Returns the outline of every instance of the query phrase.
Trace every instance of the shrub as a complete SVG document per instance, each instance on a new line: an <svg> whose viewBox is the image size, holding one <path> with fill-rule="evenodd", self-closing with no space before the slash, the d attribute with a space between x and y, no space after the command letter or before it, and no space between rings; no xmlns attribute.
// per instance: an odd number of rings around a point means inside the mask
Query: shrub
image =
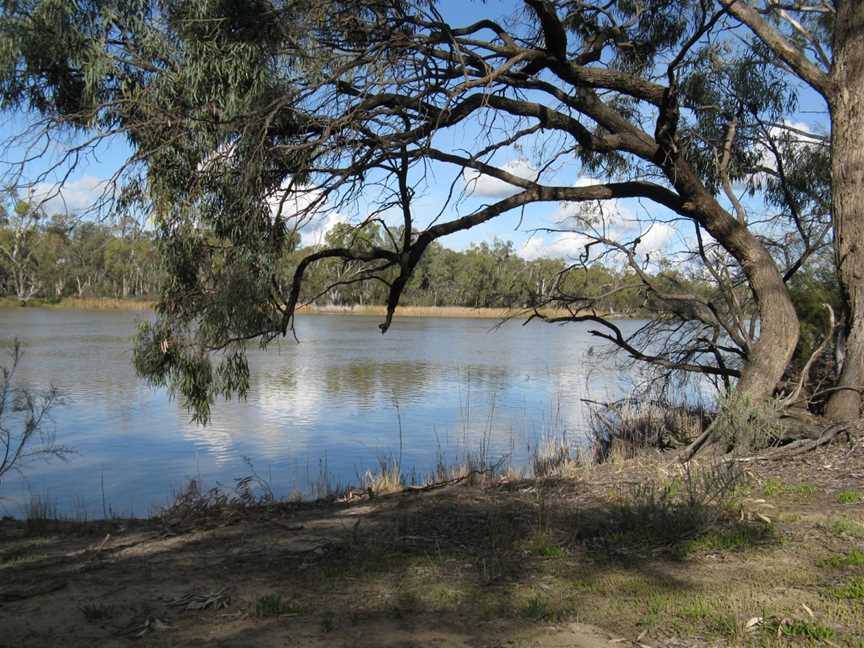
<svg viewBox="0 0 864 648"><path fill-rule="evenodd" d="M776 398L754 403L746 396L734 392L719 401L717 415L712 423L714 427L714 437L722 447L738 449L748 451L765 448L775 444L783 435L783 425L781 421L783 406Z"/></svg>
<svg viewBox="0 0 864 648"><path fill-rule="evenodd" d="M629 399L613 403L596 406L589 413L589 439L594 447L595 461L602 463L618 451L626 458L631 458L641 449L651 448L663 450L683 447L701 433L707 423L708 416L701 406L676 405L661 400L645 401Z"/></svg>
<svg viewBox="0 0 864 648"><path fill-rule="evenodd" d="M843 504L858 504L864 501L864 495L858 491L846 490L839 493L836 498L838 503Z"/></svg>
<svg viewBox="0 0 864 648"><path fill-rule="evenodd" d="M25 466L35 460L65 459L73 450L57 444L50 422L50 414L53 408L61 402L60 394L54 386L42 391L37 391L15 384L15 374L22 357L21 347L18 340L14 340L10 354L10 365L0 367L0 483L9 472L21 472Z"/></svg>

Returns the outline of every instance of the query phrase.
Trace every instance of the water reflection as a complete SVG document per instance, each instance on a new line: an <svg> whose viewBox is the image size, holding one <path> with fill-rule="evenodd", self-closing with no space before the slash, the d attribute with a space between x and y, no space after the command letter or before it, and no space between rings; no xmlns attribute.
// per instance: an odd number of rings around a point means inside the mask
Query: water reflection
<svg viewBox="0 0 864 648"><path fill-rule="evenodd" d="M375 318L308 316L297 318L301 345L283 341L264 352L256 349L249 354L252 372L248 401L215 404L212 424L204 427L191 423L188 414L162 390L151 389L136 378L131 367L131 337L141 313L86 312L13 309L0 311L0 345L8 345L14 336L22 339L26 353L19 377L35 386L57 385L67 396L68 405L56 411L57 437L80 452L66 463L30 466L28 482L12 481L0 485L0 509L17 514L29 491L54 497L62 509L71 510L73 495L83 498L95 515L100 513L102 482L116 512L145 514L191 476L225 484L246 473L245 456L272 478L276 491L309 490L324 456L332 476L348 482L374 464L379 456L398 451L401 430L404 465L431 471L439 451L450 461L484 441L493 456L510 454L516 464L527 460L528 446L554 429L578 438L586 423L584 397L599 399L620 396L629 389L629 379L610 366L598 365L588 351L592 341L583 324L560 327L511 323L495 329L485 320L398 319L385 337L378 334Z"/></svg>

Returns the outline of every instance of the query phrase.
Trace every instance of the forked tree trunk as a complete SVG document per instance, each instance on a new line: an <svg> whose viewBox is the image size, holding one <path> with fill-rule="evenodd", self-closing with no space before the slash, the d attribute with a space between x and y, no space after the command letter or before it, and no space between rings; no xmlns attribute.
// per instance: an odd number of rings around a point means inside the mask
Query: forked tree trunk
<svg viewBox="0 0 864 648"><path fill-rule="evenodd" d="M779 270L764 245L744 226L727 214L725 219L721 216L722 210L710 209L706 222L720 229L709 232L741 263L758 306L759 338L752 346L736 388L736 393L754 403L766 400L772 396L794 353L799 338L800 326L798 318ZM713 438L715 425L709 425L707 429L684 450L681 456L681 460L689 460Z"/></svg>
<svg viewBox="0 0 864 648"><path fill-rule="evenodd" d="M828 403L826 414L837 421L855 421L861 414L864 379L864 3L860 0L837 2L834 39L833 96L830 103L832 122L832 194L835 247L839 278L846 308L844 315L846 338L845 354L837 386Z"/></svg>
<svg viewBox="0 0 864 648"><path fill-rule="evenodd" d="M779 270L764 245L744 226L727 214L725 219L721 216L722 210L710 209L705 222L720 228L710 233L741 263L758 306L759 327L759 338L752 346L736 388L736 393L755 403L766 400L772 396L794 353L799 337L800 327L798 318ZM715 428L712 424L682 452L681 459L686 461L690 459L713 439Z"/></svg>
<svg viewBox="0 0 864 648"><path fill-rule="evenodd" d="M759 249L749 249L748 255L754 264L747 274L758 305L760 327L758 340L752 345L748 359L737 385L738 393L746 396L753 402L763 401L771 397L781 380L794 354L799 338L800 327L797 315L781 276L769 253L757 242Z"/></svg>
<svg viewBox="0 0 864 648"><path fill-rule="evenodd" d="M779 269L764 244L744 225L722 208L706 190L697 176L686 163L680 163L667 173L680 193L686 197L689 209L697 215L697 219L706 229L740 264L754 296L758 310L759 337L749 350L748 356L735 390L753 402L763 401L772 396L792 359L799 337L800 327L798 317Z"/></svg>

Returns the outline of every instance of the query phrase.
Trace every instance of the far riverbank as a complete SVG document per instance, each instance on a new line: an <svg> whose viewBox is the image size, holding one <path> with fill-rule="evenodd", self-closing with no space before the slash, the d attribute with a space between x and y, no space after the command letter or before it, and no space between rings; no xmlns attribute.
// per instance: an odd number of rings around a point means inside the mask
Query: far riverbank
<svg viewBox="0 0 864 648"><path fill-rule="evenodd" d="M41 308L59 310L108 310L141 311L153 309L155 301L138 299L94 298L66 298L59 300L31 299L25 303L13 297L0 297L0 309L17 308ZM397 311L397 316L402 317L482 319L526 319L533 311L527 308L478 308L459 306L400 306ZM304 306L297 311L304 314L351 315L384 317L387 309L382 305L355 305L351 306ZM543 314L550 317L565 316L570 313L562 309L540 309ZM639 314L623 313L613 313L606 315L612 319L630 319L639 318Z"/></svg>

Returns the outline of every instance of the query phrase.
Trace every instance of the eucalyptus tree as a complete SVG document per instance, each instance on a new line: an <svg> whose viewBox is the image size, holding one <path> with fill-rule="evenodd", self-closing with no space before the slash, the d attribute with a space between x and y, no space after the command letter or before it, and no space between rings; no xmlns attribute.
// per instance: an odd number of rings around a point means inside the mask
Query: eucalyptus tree
<svg viewBox="0 0 864 648"><path fill-rule="evenodd" d="M858 0L823 0L783 2L768 0L759 4L745 0L721 0L721 4L756 35L764 46L788 69L822 97L827 105L831 120L831 196L836 264L844 299L844 320L841 332L841 371L836 389L828 404L828 415L839 420L854 421L861 417L864 394L864 247L861 243L864 238L864 96L864 4Z"/></svg>
<svg viewBox="0 0 864 648"><path fill-rule="evenodd" d="M765 165L766 148L796 100L769 49L740 41L726 6L709 0L623 0L607 3L524 0L508 19L455 24L431 0L139 0L135 2L24 0L6 2L0 22L0 94L5 106L31 115L30 142L51 141L58 131L77 135L62 163L80 159L110 137L125 137L132 153L114 177L116 207L147 211L154 221L166 274L155 322L141 328L134 359L141 375L177 390L200 419L206 419L215 395L245 392L249 382L243 344L254 339L264 344L291 332L306 277L335 258L351 265L351 281L375 281L387 287L385 333L410 279L435 241L537 203L567 206L566 230L578 230L586 252L568 268L573 273L603 257L628 266L628 284L610 287L605 296L642 289L664 315L651 335L627 339L615 324L590 311L597 294L570 294L563 273L545 302L571 309L570 319L596 322L594 333L666 372L695 372L736 382L738 391L755 401L769 397L778 386L797 347L799 323L785 283L826 239L819 209L801 209L777 165ZM360 232L374 223L382 233L380 242L329 241L299 259L288 282L279 277L286 247L304 223L346 213ZM710 294L689 289L684 282L654 280L643 244L661 230L687 231L684 257L716 285ZM605 206L624 199L640 199L653 208L630 229L618 229ZM431 179L452 172L451 192L429 217L415 206ZM513 189L475 208L463 200L477 178L489 178ZM781 204L766 223L735 191L747 181L760 200ZM555 173L562 164L578 164L591 183L560 183ZM531 150L530 173L518 172L508 155ZM791 243L772 246L780 231ZM783 148L769 151L783 162Z"/></svg>
<svg viewBox="0 0 864 648"><path fill-rule="evenodd" d="M39 224L44 215L32 203L20 200L13 193L5 205L0 202L0 262L5 268L10 277L15 296L22 301L28 301L40 290L39 272L37 255L38 249Z"/></svg>

